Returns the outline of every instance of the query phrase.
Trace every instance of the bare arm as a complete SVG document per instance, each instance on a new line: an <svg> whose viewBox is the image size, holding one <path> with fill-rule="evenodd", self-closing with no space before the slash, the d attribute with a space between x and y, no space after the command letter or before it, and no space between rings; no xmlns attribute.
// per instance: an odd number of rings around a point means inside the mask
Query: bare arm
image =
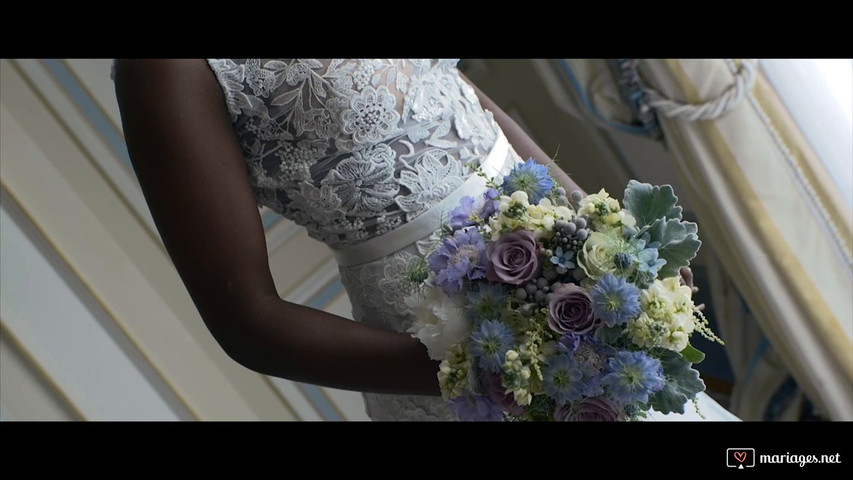
<svg viewBox="0 0 853 480"><path fill-rule="evenodd" d="M463 79L473 87L482 107L492 112L496 121L505 134L509 142L520 156L525 160L532 157L537 163L548 166L551 175L570 193L575 190L580 190L586 194L533 140L526 133L517 123L464 75L460 73Z"/></svg>
<svg viewBox="0 0 853 480"><path fill-rule="evenodd" d="M225 352L242 365L259 373L338 388L372 392L438 395L438 362L431 361L424 346L410 335L380 330L311 308L283 301L276 291L269 267L263 228L246 170L245 161L230 123L220 87L205 60L117 60L116 71L116 91L131 160L163 242L205 324Z"/></svg>

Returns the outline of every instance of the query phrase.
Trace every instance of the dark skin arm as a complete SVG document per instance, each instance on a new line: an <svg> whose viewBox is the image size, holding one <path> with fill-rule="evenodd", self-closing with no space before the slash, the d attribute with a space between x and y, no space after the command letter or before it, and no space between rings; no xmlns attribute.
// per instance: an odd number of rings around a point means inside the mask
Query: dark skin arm
<svg viewBox="0 0 853 480"><path fill-rule="evenodd" d="M242 366L264 374L343 389L384 393L438 395L437 362L430 360L424 346L410 335L381 330L315 309L284 301L277 293L269 269L264 232L245 167L245 160L230 123L219 84L204 60L118 60L116 66L116 88L126 140L134 169L164 244L206 326L225 352ZM548 156L501 110L477 89L484 107L491 110L520 155L548 164ZM578 187L560 170L554 172L570 192Z"/></svg>
<svg viewBox="0 0 853 480"><path fill-rule="evenodd" d="M425 346L407 334L381 330L321 311L282 300L276 291L269 267L263 228L246 170L245 161L229 120L221 89L205 60L161 59L116 61L116 91L129 153L137 176L165 247L205 324L225 352L242 366L264 374L343 389L384 393L440 395L437 378L438 363L429 359Z"/></svg>

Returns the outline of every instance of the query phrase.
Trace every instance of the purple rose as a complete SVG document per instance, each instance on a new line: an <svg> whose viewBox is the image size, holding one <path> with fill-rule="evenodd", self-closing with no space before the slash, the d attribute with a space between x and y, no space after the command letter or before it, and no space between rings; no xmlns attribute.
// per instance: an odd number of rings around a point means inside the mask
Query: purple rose
<svg viewBox="0 0 853 480"><path fill-rule="evenodd" d="M566 284L555 291L549 306L548 325L555 333L581 335L589 332L600 325L601 321L596 322L594 318L591 298L586 291L574 284Z"/></svg>
<svg viewBox="0 0 853 480"><path fill-rule="evenodd" d="M538 276L540 269L539 249L535 237L529 231L520 231L504 235L496 242L488 244L487 251L488 264L487 269L487 276L488 280L514 285L521 285Z"/></svg>
<svg viewBox="0 0 853 480"><path fill-rule="evenodd" d="M484 379L484 383L488 393L488 397L497 404L501 406L504 410L514 415L522 415L525 409L516 403L512 393L506 393L506 389L502 384L501 378L500 374L491 372L485 372Z"/></svg>
<svg viewBox="0 0 853 480"><path fill-rule="evenodd" d="M554 421L605 421L612 422L622 420L622 414L617 405L612 401L603 397L590 397L577 404L573 408L568 404L559 407L555 410L554 417Z"/></svg>

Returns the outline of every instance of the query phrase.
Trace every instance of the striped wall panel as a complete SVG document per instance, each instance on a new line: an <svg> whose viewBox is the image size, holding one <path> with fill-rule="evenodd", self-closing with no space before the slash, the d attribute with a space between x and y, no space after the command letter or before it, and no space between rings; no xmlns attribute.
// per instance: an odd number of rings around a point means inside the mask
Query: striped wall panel
<svg viewBox="0 0 853 480"><path fill-rule="evenodd" d="M0 420L27 420L367 420L360 394L298 383L259 374L237 364L224 353L206 329L162 245L128 160L107 59L0 59L0 110L2 130L0 178L3 268L0 301L0 349L2 384L0 391ZM259 212L265 226L271 271L282 298L348 317L351 309L329 249L308 237L305 230L262 207Z"/></svg>

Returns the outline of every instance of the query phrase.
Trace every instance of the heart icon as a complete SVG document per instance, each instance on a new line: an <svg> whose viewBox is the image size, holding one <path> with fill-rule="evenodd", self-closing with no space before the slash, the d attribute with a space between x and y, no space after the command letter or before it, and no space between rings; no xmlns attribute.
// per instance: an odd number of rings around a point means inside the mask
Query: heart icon
<svg viewBox="0 0 853 480"><path fill-rule="evenodd" d="M741 463L742 463L746 460L747 452L734 452L734 456L737 461Z"/></svg>

